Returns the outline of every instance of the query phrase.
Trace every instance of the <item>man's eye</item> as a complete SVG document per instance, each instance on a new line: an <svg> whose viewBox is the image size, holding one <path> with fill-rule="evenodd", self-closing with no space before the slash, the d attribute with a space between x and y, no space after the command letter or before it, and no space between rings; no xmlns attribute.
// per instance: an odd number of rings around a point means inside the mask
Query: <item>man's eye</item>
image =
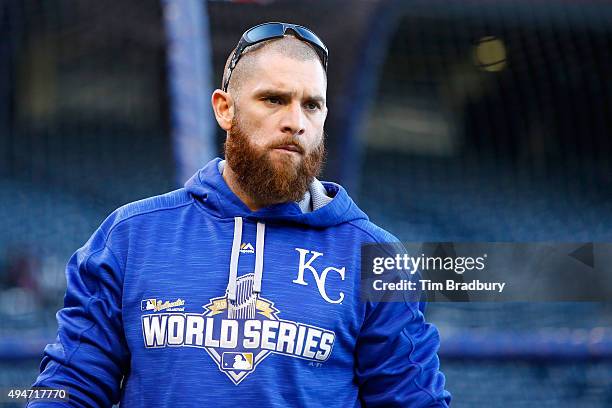
<svg viewBox="0 0 612 408"><path fill-rule="evenodd" d="M306 104L306 108L309 110L316 110L320 108L319 104L312 102Z"/></svg>
<svg viewBox="0 0 612 408"><path fill-rule="evenodd" d="M267 96L266 101L272 104L280 104L281 102L281 100L279 98L275 97L268 97Z"/></svg>

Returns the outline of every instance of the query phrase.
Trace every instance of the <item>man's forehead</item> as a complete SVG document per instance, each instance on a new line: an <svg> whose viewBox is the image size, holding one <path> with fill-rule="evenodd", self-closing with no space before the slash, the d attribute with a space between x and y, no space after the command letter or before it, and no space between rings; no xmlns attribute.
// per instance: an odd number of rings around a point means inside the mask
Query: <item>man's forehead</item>
<svg viewBox="0 0 612 408"><path fill-rule="evenodd" d="M264 90L274 91L285 93L294 96L303 94L312 97L317 97L324 98L326 93L326 80L324 71L317 60L313 60L301 61L279 55L270 55L270 58L259 58L250 74L247 82L251 92L258 93Z"/></svg>

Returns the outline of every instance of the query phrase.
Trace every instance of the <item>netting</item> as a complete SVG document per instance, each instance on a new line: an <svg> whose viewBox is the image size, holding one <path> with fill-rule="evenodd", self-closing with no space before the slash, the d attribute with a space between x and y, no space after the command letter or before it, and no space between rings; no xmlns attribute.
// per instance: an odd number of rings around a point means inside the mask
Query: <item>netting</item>
<svg viewBox="0 0 612 408"><path fill-rule="evenodd" d="M408 2L389 48L377 95L362 137L368 147L363 170L364 206L389 221L402 239L538 241L550 240L605 241L612 237L612 219L610 211L611 160L612 146L610 142L612 88L607 78L612 62L610 51L612 32L604 23L610 20L610 8L592 5L554 4L532 6L518 2L501 2L497 5L444 3L444 7L434 7L425 2Z"/></svg>

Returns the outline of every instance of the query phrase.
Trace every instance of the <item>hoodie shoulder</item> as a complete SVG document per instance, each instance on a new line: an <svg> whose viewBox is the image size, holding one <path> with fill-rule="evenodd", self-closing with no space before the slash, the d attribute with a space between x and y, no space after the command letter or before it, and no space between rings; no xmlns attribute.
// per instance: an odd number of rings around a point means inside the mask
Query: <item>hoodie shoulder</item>
<svg viewBox="0 0 612 408"><path fill-rule="evenodd" d="M118 225L134 217L155 212L175 209L189 205L193 202L193 197L183 188L181 188L161 195L153 196L126 204L120 207L110 214L100 228L108 234Z"/></svg>
<svg viewBox="0 0 612 408"><path fill-rule="evenodd" d="M350 224L364 232L369 238L372 243L378 243L382 244L387 243L398 243L399 239L384 229L373 223L367 219L357 219L349 222Z"/></svg>

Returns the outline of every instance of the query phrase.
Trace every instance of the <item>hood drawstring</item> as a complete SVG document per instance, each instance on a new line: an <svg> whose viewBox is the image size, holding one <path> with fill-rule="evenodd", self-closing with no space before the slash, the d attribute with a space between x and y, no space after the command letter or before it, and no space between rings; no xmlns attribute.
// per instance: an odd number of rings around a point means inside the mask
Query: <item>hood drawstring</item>
<svg viewBox="0 0 612 408"><path fill-rule="evenodd" d="M265 224L258 222L257 225L256 243L255 264L254 279L253 292L260 294L261 292L261 285L263 270L264 239L265 231Z"/></svg>
<svg viewBox="0 0 612 408"><path fill-rule="evenodd" d="M237 273L238 265L239 253L241 244L242 232L242 217L234 217L234 229L232 249L230 263L230 269L228 287L228 299L234 301L236 300Z"/></svg>
<svg viewBox="0 0 612 408"><path fill-rule="evenodd" d="M233 318L235 308L236 309L238 278L237 274L238 268L238 263L242 239L242 231L243 223L241 217L234 217L234 232L230 264L229 279L227 289L227 295L229 300L228 309L229 318ZM258 222L257 227L255 255L255 267L252 288L249 292L247 300L250 302L256 298L252 295L261 293L261 284L263 272L264 239L265 235L265 224ZM241 293L241 299L245 296ZM243 299L238 300L243 301Z"/></svg>

